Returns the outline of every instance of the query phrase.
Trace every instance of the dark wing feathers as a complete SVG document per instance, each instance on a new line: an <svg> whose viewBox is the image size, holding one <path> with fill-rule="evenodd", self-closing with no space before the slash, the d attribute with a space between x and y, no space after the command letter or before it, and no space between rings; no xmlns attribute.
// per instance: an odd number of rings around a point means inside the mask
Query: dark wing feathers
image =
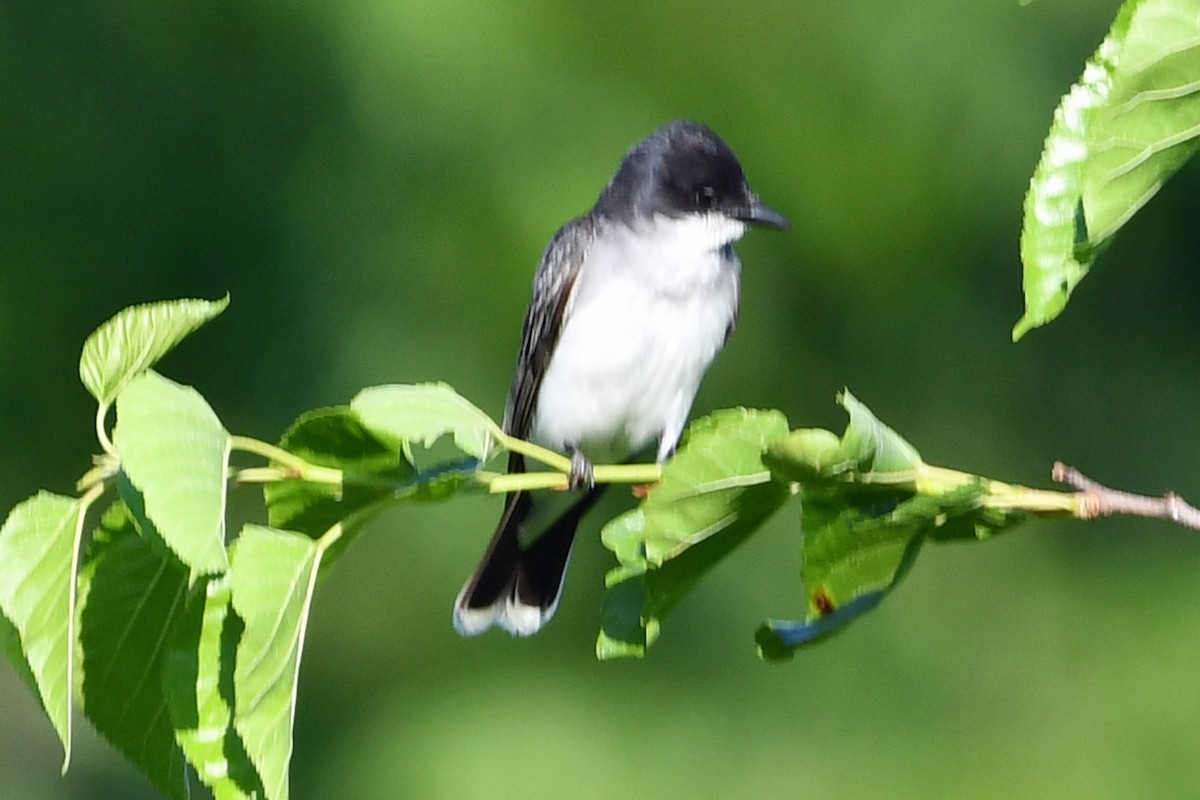
<svg viewBox="0 0 1200 800"><path fill-rule="evenodd" d="M594 237L594 222L588 218L580 218L567 223L553 237L540 261L535 275L532 299L524 322L520 352L506 407L504 429L507 434L525 438L530 431L540 386L556 347L563 326L566 320L577 279L583 262Z"/></svg>
<svg viewBox="0 0 1200 800"><path fill-rule="evenodd" d="M542 256L535 275L532 299L524 322L520 352L505 412L504 429L507 434L527 438L531 429L539 390L570 309L571 299L581 267L594 236L594 222L583 217L568 223L556 233ZM588 493L529 550L528 556L520 547L520 528L532 505L532 498L523 491L509 494L496 532L477 569L464 587L458 603L459 610L491 607L505 593L513 590L523 603L546 608L553 604L559 592L577 521L599 495L598 489ZM511 452L508 467L510 473L525 472L524 456Z"/></svg>

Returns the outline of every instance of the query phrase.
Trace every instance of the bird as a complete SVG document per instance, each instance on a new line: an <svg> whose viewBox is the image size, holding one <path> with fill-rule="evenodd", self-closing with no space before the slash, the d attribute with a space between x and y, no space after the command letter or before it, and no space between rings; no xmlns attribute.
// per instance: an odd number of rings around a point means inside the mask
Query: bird
<svg viewBox="0 0 1200 800"><path fill-rule="evenodd" d="M538 263L503 422L504 432L571 456L570 492L508 493L496 531L478 566L456 598L452 624L463 637L481 634L494 626L520 637L536 634L557 610L577 526L604 489L592 481L592 463L619 463L653 447L657 463L663 464L676 449L703 375L734 330L738 318L740 263L731 246L752 226L787 230L786 217L764 204L751 189L737 156L714 131L699 123L680 119L661 126L629 149L592 209L562 226L551 239ZM509 453L508 472L525 472L524 456Z"/></svg>

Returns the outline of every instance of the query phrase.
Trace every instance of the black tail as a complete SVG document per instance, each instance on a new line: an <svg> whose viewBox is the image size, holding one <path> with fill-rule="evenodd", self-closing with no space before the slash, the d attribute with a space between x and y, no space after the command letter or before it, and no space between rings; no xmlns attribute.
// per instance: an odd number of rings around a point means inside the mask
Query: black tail
<svg viewBox="0 0 1200 800"><path fill-rule="evenodd" d="M590 489L582 495L563 513L551 522L545 531L526 547L521 547L522 527L533 509L533 498L527 493L519 492L509 495L497 529L476 571L464 586L456 601L453 618L456 630L463 636L478 635L496 624L513 635L526 636L536 633L553 616L559 600L576 530L582 517L598 500L604 490L603 486Z"/></svg>

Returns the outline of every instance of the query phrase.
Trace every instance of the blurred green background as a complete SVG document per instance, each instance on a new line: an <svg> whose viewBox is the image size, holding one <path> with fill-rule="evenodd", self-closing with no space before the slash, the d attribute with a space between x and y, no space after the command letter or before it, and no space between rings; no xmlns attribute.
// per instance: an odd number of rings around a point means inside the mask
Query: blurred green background
<svg viewBox="0 0 1200 800"><path fill-rule="evenodd" d="M745 267L740 328L705 380L695 413L737 404L783 408L794 426L842 427L833 394L845 385L934 462L1044 487L1055 458L1128 490L1199 497L1196 353L1200 179L1187 167L1109 249L1060 320L1014 347L1008 335L1021 310L1018 241L1022 198L1055 107L1103 36L1119 3L1076 0L872 3L390 0L114 3L7 0L0 7L0 502L6 509L40 487L66 492L89 464L92 407L75 374L80 343L95 325L133 301L232 293L231 309L162 364L168 376L200 387L231 431L274 440L302 410L346 401L363 385L445 379L492 414L501 414L534 265L555 227L589 207L630 144L667 120L685 116L709 123L732 144L759 194L793 221L789 234L752 233L739 247ZM534 640L459 639L450 628L450 604L493 530L498 499L398 510L375 522L318 590L303 663L292 781L293 798L780 797L1200 797L1200 593L1196 534L1143 520L1029 524L986 545L929 547L893 598L840 636L777 667L756 660L751 633L762 618L802 614L794 508L736 553L676 611L646 661L598 664L592 654L607 555L595 534L603 512L584 528L559 618ZM7 664L0 671L0 794L6 798L151 798L150 785L83 724L71 773L59 779L60 747L38 708Z"/></svg>

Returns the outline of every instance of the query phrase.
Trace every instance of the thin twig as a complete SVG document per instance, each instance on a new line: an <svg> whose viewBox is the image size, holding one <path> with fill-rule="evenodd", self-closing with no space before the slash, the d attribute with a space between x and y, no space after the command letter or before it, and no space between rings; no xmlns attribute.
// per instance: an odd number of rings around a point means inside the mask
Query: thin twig
<svg viewBox="0 0 1200 800"><path fill-rule="evenodd" d="M1169 521L1196 530L1200 530L1200 510L1186 502L1174 492L1169 492L1161 497L1151 497L1109 488L1088 477L1075 468L1057 461L1052 468L1052 480L1069 485L1079 491L1081 500L1078 515L1081 519L1089 520L1112 515L1128 515Z"/></svg>

